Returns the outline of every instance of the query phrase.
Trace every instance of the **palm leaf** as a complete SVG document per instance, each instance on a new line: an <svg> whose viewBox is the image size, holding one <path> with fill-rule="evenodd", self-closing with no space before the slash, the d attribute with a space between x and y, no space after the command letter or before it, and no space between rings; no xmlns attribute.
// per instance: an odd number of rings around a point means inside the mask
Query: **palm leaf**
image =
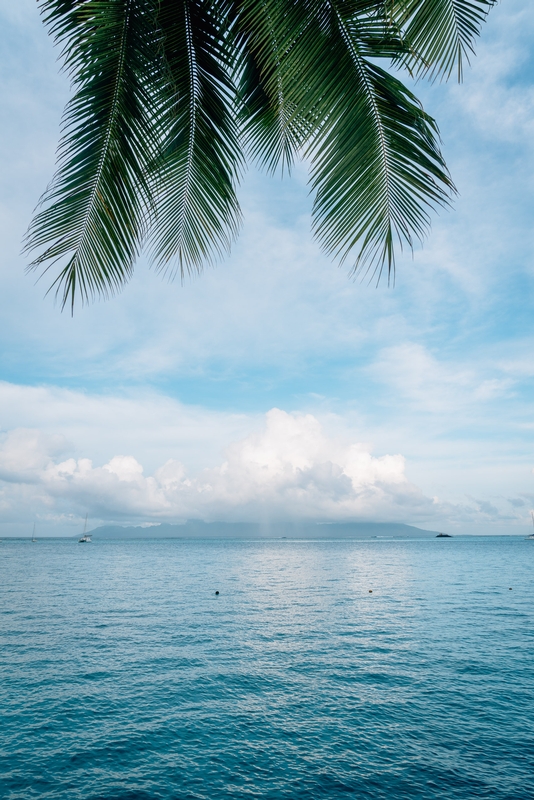
<svg viewBox="0 0 534 800"><path fill-rule="evenodd" d="M155 165L157 173L157 213L151 239L152 254L160 270L179 273L201 268L202 264L228 250L239 228L240 212L235 192L241 161L241 152L234 106L235 88L230 78L224 16L220 13L222 4L190 0L161 0L158 19L162 34L163 67L158 96L161 112L159 121L163 138L162 152Z"/></svg>
<svg viewBox="0 0 534 800"><path fill-rule="evenodd" d="M155 6L145 0L91 0L71 2L49 0L42 4L42 10L56 40L65 42L63 53L66 68L71 72L76 92L65 110L56 177L40 202L44 207L34 218L27 235L26 250L42 249L29 268L48 270L59 261L60 271L53 284L61 295L63 307L69 300L72 308L78 291L83 302L100 293L106 295L119 289L130 274L138 250L150 193L146 175L147 166L154 157L156 138L150 115L150 99L146 80L153 70L156 48L153 20Z"/></svg>
<svg viewBox="0 0 534 800"><path fill-rule="evenodd" d="M265 58L279 72L287 107L295 108L313 132L308 139L304 154L311 160L312 188L317 192L314 207L314 228L326 251L344 260L355 252L354 270L363 265L380 272L385 264L390 275L394 267L394 241L412 246L415 239L423 240L430 222L429 209L446 203L452 186L440 152L435 123L422 109L415 98L398 80L368 59L380 52L388 55L404 52L399 28L382 12L383 4L361 0L313 0L293 4L294 15L288 27L282 4L276 0L264 0L256 13L266 20L264 29L272 29L280 45L278 52L270 54L267 41L264 48Z"/></svg>
<svg viewBox="0 0 534 800"><path fill-rule="evenodd" d="M53 282L64 303L117 291L131 274L136 255L147 233L156 268L171 275L196 270L228 250L240 226L240 212L235 189L241 171L243 147L267 171L290 168L296 156L303 155L310 163L315 231L325 250L358 269L393 273L396 242L410 247L428 233L431 210L447 203L454 189L440 151L437 126L406 87L388 70L391 64L407 66L412 73L449 77L456 66L459 76L493 0L42 0L41 7L54 38L62 43L65 63L73 78L75 93L66 110L56 175L29 230L26 247L40 251L29 268L47 270L59 263L59 274ZM387 59L383 69L376 60Z"/></svg>
<svg viewBox="0 0 534 800"><path fill-rule="evenodd" d="M317 191L314 213L314 227L326 250L344 260L354 252L353 272L363 266L380 276L385 265L390 279L395 267L395 240L412 248L415 240L423 241L430 225L430 209L447 204L452 185L439 147L436 125L413 96L400 81L365 57L360 43L391 35L387 28L380 34L375 21L359 14L346 14L346 4L337 0L330 0L327 13L331 40L329 52L334 57L341 80L329 82L329 113L311 149L314 158L312 184Z"/></svg>
<svg viewBox="0 0 534 800"><path fill-rule="evenodd" d="M474 42L489 11L497 0L390 0L392 16L403 30L411 49L411 57L407 58L404 63L413 68L421 75L426 75L432 79L439 77L449 78L456 67L458 80L462 80L464 61L469 62L469 56L474 53Z"/></svg>
<svg viewBox="0 0 534 800"><path fill-rule="evenodd" d="M313 132L310 122L304 119L295 103L288 100L287 93L292 83L286 86L286 72L282 67L287 52L306 18L306 3L257 2L253 0L241 0L233 4L234 29L240 52L236 64L240 71L238 96L241 106L242 133L246 147L252 158L261 167L272 173L279 167L290 172L291 167L303 144Z"/></svg>

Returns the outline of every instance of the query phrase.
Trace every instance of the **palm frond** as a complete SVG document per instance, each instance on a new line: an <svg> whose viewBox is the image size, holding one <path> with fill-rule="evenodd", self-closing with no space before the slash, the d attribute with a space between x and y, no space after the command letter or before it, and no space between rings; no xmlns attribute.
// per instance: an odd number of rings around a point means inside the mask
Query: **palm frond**
<svg viewBox="0 0 534 800"><path fill-rule="evenodd" d="M353 272L363 267L381 275L383 268L387 268L388 280L393 276L395 265L395 241L412 249L415 240L423 242L430 226L430 210L447 204L453 187L439 149L435 123L423 110L414 97L401 83L384 70L364 60L359 63L360 84L340 107L336 118L329 117L313 147L314 160L312 184L317 193L314 209L314 228L326 250L344 261L354 253Z"/></svg>
<svg viewBox="0 0 534 800"><path fill-rule="evenodd" d="M413 247L414 240L423 241L430 224L429 210L447 203L452 186L439 148L436 125L402 83L387 72L363 57L359 45L367 20L360 17L344 17L343 3L330 0L331 33L342 80L332 86L333 95L329 105L335 110L327 118L318 137L312 146L314 155L313 184L317 191L314 213L315 229L325 248L344 260L355 250L354 272L363 265L380 275L385 265L390 279L395 267L394 241Z"/></svg>
<svg viewBox="0 0 534 800"><path fill-rule="evenodd" d="M474 52L474 43L491 7L495 5L496 0L390 0L392 16L403 30L412 55L403 61L420 75L427 75L430 79L443 78L448 79L456 68L458 81L462 80L464 64Z"/></svg>
<svg viewBox="0 0 534 800"><path fill-rule="evenodd" d="M64 304L116 292L130 276L142 241L148 239L156 269L171 276L201 269L203 264L227 252L238 230L241 218L236 192L245 150L266 171L290 169L295 158L302 155L310 162L314 230L326 251L342 260L352 259L353 270L394 273L396 244L411 246L426 236L432 210L448 203L454 188L441 155L437 125L412 94L388 69L402 64L414 74L448 78L457 67L459 78L484 19L495 0L41 0L41 9L53 36L62 44L65 66L72 76L75 93L65 112L56 174L29 229L26 247L39 252L29 269L59 269L53 283Z"/></svg>
<svg viewBox="0 0 534 800"><path fill-rule="evenodd" d="M227 251L239 228L240 212L235 190L242 159L234 108L235 88L230 80L224 16L216 5L208 0L161 0L157 19L161 30L163 64L158 96L161 111L159 121L163 137L162 151L155 165L157 174L157 213L151 238L152 254L160 271L173 273L200 269L203 263Z"/></svg>
<svg viewBox="0 0 534 800"><path fill-rule="evenodd" d="M269 0L240 0L234 4L235 28L236 37L240 45L240 58L237 65L240 69L238 97L241 104L242 135L248 151L255 162L272 174L278 169L289 172L303 144L314 131L308 120L304 119L295 103L287 98L294 81L283 67L286 61L288 51L304 26L308 17L307 3L286 3Z"/></svg>
<svg viewBox="0 0 534 800"><path fill-rule="evenodd" d="M282 44L284 56L277 63L288 107L295 108L312 130L304 151L311 162L311 185L316 194L313 212L315 231L327 252L344 260L354 253L354 270L363 265L380 272L385 265L390 276L394 268L394 244L396 240L411 247L416 239L423 239L429 226L431 209L447 203L452 185L440 152L436 124L423 110L417 100L397 79L370 60L377 52L402 53L404 47L399 28L383 13L384 5L370 0L309 0L300 4L284 41L284 15L278 0L262 0Z"/></svg>
<svg viewBox="0 0 534 800"><path fill-rule="evenodd" d="M145 0L86 0L82 2L49 0L40 4L47 23L56 39L65 43L63 53L66 69L71 72L76 92L65 110L56 177L40 202L44 207L34 218L27 233L26 250L43 249L31 264L30 269L44 268L45 272L59 262L60 272L53 284L64 305L69 301L72 309L78 292L83 303L98 294L115 293L130 276L142 233L144 216L151 197L145 171L154 154L155 136L150 117L150 101L146 81L153 68L155 48L153 19L154 4Z"/></svg>

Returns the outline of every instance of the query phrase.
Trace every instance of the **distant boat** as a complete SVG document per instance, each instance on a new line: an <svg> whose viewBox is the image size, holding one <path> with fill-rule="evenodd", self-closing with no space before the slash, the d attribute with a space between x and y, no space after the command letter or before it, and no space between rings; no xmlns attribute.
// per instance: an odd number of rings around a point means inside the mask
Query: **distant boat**
<svg viewBox="0 0 534 800"><path fill-rule="evenodd" d="M452 538L452 535L444 533L438 533L436 537L437 538Z"/></svg>
<svg viewBox="0 0 534 800"><path fill-rule="evenodd" d="M527 540L534 540L534 530L531 534L526 537ZM531 513L531 517L533 525L534 528L534 513L532 510Z"/></svg>
<svg viewBox="0 0 534 800"><path fill-rule="evenodd" d="M35 536L35 530L36 526L34 521L34 523L32 537L32 542L37 542L37 540Z"/></svg>
<svg viewBox="0 0 534 800"><path fill-rule="evenodd" d="M80 543L89 543L92 541L91 538L91 534L87 534L87 526L88 514L86 514L84 528L82 536L78 541Z"/></svg>

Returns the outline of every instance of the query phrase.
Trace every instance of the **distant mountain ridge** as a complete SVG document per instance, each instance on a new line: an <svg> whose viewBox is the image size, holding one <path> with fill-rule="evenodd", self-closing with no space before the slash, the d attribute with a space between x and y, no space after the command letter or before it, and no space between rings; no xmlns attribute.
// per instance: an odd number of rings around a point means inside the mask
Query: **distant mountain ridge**
<svg viewBox="0 0 534 800"><path fill-rule="evenodd" d="M183 524L163 523L149 527L135 526L101 526L90 531L93 538L108 539L148 539L171 538L196 539L265 539L270 538L321 539L387 537L404 538L435 537L439 531L427 530L401 523L376 523L370 522L348 523L325 523L304 522L300 523L282 522L268 524L241 522L236 523L224 522L205 522L201 520L189 520Z"/></svg>

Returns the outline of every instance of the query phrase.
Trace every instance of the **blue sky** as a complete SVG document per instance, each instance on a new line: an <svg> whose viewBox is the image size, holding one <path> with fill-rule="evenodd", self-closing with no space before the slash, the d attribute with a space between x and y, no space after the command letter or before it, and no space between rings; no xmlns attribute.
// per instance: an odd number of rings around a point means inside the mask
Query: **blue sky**
<svg viewBox="0 0 534 800"><path fill-rule="evenodd" d="M432 234L422 250L398 258L395 288L356 282L321 253L310 233L310 207L305 166L297 166L291 179L267 178L250 169L240 190L245 226L230 258L184 284L164 282L140 260L133 279L120 296L77 311L72 319L45 296L46 284L26 275L19 247L33 208L52 175L61 113L70 91L32 0L0 0L1 83L0 276L0 534L24 532L35 519L43 531L71 532L87 512L96 521L143 522L201 516L207 519L261 519L267 516L392 520L456 532L522 533L534 504L533 402L534 188L534 19L527 0L505 1L493 10L463 84L417 85L415 90L439 123L445 156L460 193L452 209L434 218Z"/></svg>

